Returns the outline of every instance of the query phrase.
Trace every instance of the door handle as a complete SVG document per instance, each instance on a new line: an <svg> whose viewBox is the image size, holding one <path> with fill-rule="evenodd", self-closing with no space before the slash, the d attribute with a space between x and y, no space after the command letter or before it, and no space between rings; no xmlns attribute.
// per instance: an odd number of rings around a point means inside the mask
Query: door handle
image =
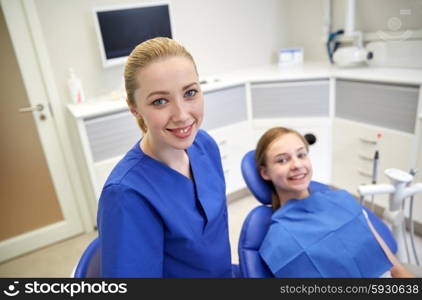
<svg viewBox="0 0 422 300"><path fill-rule="evenodd" d="M43 111L44 107L44 105L40 104L38 104L34 106L23 107L19 109L20 114L21 113L37 111Z"/></svg>

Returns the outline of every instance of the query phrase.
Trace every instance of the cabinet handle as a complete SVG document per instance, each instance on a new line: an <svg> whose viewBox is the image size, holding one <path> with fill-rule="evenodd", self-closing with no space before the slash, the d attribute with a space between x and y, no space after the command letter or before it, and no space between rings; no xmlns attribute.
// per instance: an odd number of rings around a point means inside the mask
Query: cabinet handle
<svg viewBox="0 0 422 300"><path fill-rule="evenodd" d="M371 161L375 160L373 158L367 155L360 153L358 154L359 158L363 159L364 160Z"/></svg>
<svg viewBox="0 0 422 300"><path fill-rule="evenodd" d="M372 140L364 138L359 138L360 141L364 143L376 145L377 143L377 141L376 140Z"/></svg>
<svg viewBox="0 0 422 300"><path fill-rule="evenodd" d="M230 169L224 169L223 171L226 176L230 171Z"/></svg>
<svg viewBox="0 0 422 300"><path fill-rule="evenodd" d="M226 160L228 158L228 154L225 154L221 156L222 161L223 160Z"/></svg>
<svg viewBox="0 0 422 300"><path fill-rule="evenodd" d="M368 172L364 171L360 169L358 169L358 173L363 176L372 178L372 174Z"/></svg>

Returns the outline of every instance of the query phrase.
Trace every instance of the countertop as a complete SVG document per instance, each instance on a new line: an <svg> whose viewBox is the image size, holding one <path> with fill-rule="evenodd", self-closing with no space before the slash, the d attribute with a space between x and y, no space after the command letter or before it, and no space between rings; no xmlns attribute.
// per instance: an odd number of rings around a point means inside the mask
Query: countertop
<svg viewBox="0 0 422 300"><path fill-rule="evenodd" d="M277 81L289 81L304 80L327 79L332 78L398 84L411 85L416 86L422 85L422 69L398 68L378 68L372 67L338 68L326 63L315 63L309 62L302 65L281 67L277 65L273 65L260 68L251 68L228 73L220 74L210 77L201 78L201 85L203 92L207 92L247 83L257 83ZM89 99L86 103L80 104L68 104L67 107L74 118L79 119L85 119L101 115L113 113L117 111L127 111L127 106L122 92L121 95L112 95Z"/></svg>

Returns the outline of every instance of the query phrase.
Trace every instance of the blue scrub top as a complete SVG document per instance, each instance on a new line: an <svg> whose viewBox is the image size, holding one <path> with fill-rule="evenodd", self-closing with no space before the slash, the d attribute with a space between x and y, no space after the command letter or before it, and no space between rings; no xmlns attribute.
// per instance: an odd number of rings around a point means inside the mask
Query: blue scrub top
<svg viewBox="0 0 422 300"><path fill-rule="evenodd" d="M231 254L229 242L225 183L219 150L214 140L203 130L199 130L193 144L187 150L193 177L192 180L157 160L143 153L138 142L115 167L106 182L100 198L97 220L101 253L101 275L105 277L231 277Z"/></svg>

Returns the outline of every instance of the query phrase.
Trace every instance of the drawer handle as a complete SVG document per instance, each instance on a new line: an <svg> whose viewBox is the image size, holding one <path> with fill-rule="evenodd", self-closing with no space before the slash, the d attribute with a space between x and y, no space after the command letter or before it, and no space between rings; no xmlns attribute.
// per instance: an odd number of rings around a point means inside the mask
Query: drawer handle
<svg viewBox="0 0 422 300"><path fill-rule="evenodd" d="M363 159L364 160L371 161L375 160L373 158L367 155L360 153L358 154L359 158Z"/></svg>
<svg viewBox="0 0 422 300"><path fill-rule="evenodd" d="M376 140L372 140L364 138L359 138L360 141L364 143L375 145L378 143Z"/></svg>
<svg viewBox="0 0 422 300"><path fill-rule="evenodd" d="M372 178L372 174L370 173L359 169L358 172L359 174L363 176Z"/></svg>

